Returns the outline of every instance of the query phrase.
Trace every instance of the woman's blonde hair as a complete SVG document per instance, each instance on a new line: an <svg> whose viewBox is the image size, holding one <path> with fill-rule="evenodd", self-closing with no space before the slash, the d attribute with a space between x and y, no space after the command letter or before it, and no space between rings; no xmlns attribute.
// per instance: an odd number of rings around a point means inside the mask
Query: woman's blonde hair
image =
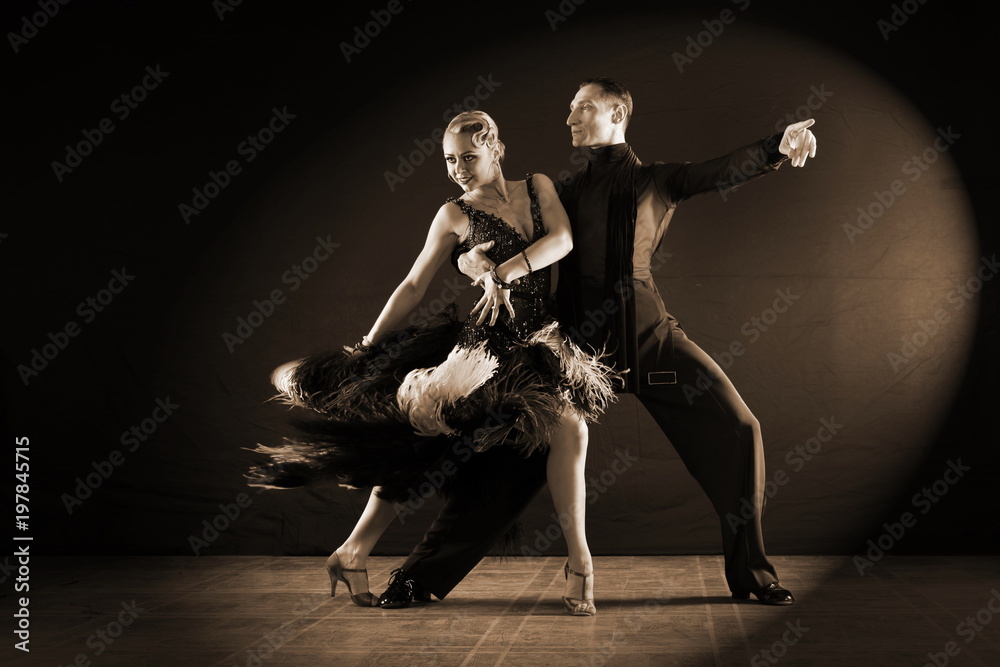
<svg viewBox="0 0 1000 667"><path fill-rule="evenodd" d="M478 147L484 145L489 148L496 148L498 152L498 162L502 163L505 155L505 145L499 140L497 124L487 113L477 110L463 112L454 117L445 130L454 134L471 133L473 144Z"/></svg>

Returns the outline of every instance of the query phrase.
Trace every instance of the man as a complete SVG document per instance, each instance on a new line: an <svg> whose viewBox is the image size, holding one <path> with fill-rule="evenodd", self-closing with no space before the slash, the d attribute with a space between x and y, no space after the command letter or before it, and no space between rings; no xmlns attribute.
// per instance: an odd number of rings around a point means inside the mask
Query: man
<svg viewBox="0 0 1000 667"><path fill-rule="evenodd" d="M614 365L625 372L626 387L649 411L711 501L722 523L726 578L734 599L755 596L762 604L793 605L793 594L778 584L778 578L764 551L761 527L763 505L764 458L759 424L719 365L686 336L678 322L666 310L651 275L650 260L661 241L677 204L696 194L729 188L777 169L786 159L798 167L815 155L816 141L809 129L812 119L791 125L783 132L707 162L642 165L624 139L632 111L632 97L624 86L613 79L597 78L581 82L567 120L574 146L584 148L590 162L561 190L560 197L574 227L574 251L559 263L558 320L580 342L613 350ZM423 540L393 577L379 604L387 609L408 605L414 595L427 600L431 592L441 599L467 574L514 521L544 484L544 456L519 461L516 470L494 476L499 502L484 507L457 497L448 502ZM478 246L458 259L459 270L473 279L494 266ZM742 518L730 525L727 515ZM497 451L495 457L510 456L510 452ZM754 510L747 519L747 503Z"/></svg>

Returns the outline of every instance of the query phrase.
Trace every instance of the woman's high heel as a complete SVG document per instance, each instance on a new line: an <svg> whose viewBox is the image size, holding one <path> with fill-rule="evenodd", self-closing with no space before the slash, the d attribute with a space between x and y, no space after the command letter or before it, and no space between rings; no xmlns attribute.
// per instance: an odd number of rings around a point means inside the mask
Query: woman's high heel
<svg viewBox="0 0 1000 667"><path fill-rule="evenodd" d="M330 578L331 584L331 597L335 596L338 581L342 581L346 584L352 601L355 605L363 607L374 607L378 606L378 599L372 593L368 592L354 594L350 583L343 573L352 572L363 572L367 583L367 571L364 569L352 569L344 567L336 551L326 560L326 568Z"/></svg>
<svg viewBox="0 0 1000 667"><path fill-rule="evenodd" d="M567 613L576 616L594 616L597 612L593 597L579 599L563 596L562 601ZM591 596L593 595L593 581L592 583L593 572L587 573L579 573L571 569L567 560L564 569L564 575L567 580L570 573L583 579L582 595L587 596L587 586L588 580L590 580Z"/></svg>

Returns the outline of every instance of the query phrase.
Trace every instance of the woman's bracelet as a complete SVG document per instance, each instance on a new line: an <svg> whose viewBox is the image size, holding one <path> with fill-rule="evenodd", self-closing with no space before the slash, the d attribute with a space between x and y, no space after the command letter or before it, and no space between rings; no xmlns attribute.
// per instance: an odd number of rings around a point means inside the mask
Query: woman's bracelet
<svg viewBox="0 0 1000 667"><path fill-rule="evenodd" d="M493 281L498 287L509 290L512 289L512 285L509 283L507 283L500 279L497 273L496 266L495 266L490 269L490 274Z"/></svg>
<svg viewBox="0 0 1000 667"><path fill-rule="evenodd" d="M523 257L527 267L529 276L532 272L532 268L528 259L528 257L525 250L522 250L521 253Z"/></svg>

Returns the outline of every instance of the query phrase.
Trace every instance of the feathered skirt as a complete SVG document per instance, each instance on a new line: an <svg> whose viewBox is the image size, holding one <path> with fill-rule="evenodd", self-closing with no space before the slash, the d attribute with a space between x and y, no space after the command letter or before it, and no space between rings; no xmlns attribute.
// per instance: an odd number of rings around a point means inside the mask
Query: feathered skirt
<svg viewBox="0 0 1000 667"><path fill-rule="evenodd" d="M380 497L401 502L435 478L434 491L446 496L462 483L475 484L475 475L463 475L463 470L474 468L475 454L496 446L514 446L526 456L545 447L568 409L589 423L596 420L614 398L618 374L600 361L600 355L585 352L562 333L557 322L549 319L526 337L516 337L500 326L487 328L457 321L454 307L430 318L427 322L385 336L378 344L358 353L328 352L301 359L273 378L279 393L275 398L304 410L308 416L296 419L298 433L277 446L259 445L254 451L266 455L268 460L250 469L248 484L270 488L294 488L325 479L349 487L381 486Z"/></svg>

